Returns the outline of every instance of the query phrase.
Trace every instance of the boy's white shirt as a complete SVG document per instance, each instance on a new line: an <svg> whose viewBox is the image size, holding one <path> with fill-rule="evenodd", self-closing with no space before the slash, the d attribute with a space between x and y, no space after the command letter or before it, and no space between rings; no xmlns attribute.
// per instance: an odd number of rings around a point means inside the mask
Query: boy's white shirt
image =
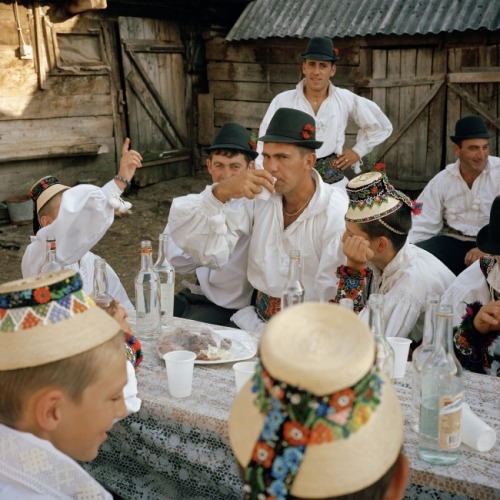
<svg viewBox="0 0 500 500"><path fill-rule="evenodd" d="M112 495L108 492L72 459L55 448L49 441L38 438L32 434L15 430L0 423L0 500L26 499L30 500L53 499L59 499L112 500Z"/></svg>

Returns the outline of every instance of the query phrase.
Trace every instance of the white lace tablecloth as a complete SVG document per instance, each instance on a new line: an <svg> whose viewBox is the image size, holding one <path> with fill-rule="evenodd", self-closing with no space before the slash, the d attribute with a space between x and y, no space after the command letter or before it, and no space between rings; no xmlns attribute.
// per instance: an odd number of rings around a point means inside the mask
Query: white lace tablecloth
<svg viewBox="0 0 500 500"><path fill-rule="evenodd" d="M143 342L144 360L137 373L139 392L143 404L140 411L115 424L95 461L83 466L105 487L126 499L215 500L241 500L242 487L237 464L229 445L227 423L230 406L236 393L232 363L208 366L195 365L192 396L184 399L171 398L168 391L165 365L156 352L154 341ZM462 455L457 465L442 467L428 465L417 457L417 436L409 427L411 392L408 377L396 384L407 423L406 427L405 450L411 465L411 482L405 498L463 498L500 499L500 445L498 441L490 452L480 454L462 444ZM465 373L466 398L472 409L500 434L500 379ZM175 325L187 326L200 323L174 318Z"/></svg>

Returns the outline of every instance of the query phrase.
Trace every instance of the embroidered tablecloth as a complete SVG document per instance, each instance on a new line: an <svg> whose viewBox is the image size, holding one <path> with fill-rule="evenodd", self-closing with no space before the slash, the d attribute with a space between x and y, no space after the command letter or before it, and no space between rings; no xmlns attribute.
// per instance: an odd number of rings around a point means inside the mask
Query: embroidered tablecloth
<svg viewBox="0 0 500 500"><path fill-rule="evenodd" d="M126 499L215 500L241 500L242 487L237 464L229 445L227 423L230 406L236 393L232 363L213 365L195 365L192 396L182 399L171 398L168 391L165 365L156 352L155 342L143 342L144 360L137 373L139 392L142 402L141 410L114 425L96 460L84 466L101 484ZM461 457L456 465L443 467L433 466L420 460L417 455L417 436L409 426L411 394L409 373L412 367L408 366L407 376L395 385L401 400L406 421L405 451L411 464L411 480L413 484L409 486L407 498L476 498L487 499L500 498L500 445L498 440L491 452L479 453L462 444ZM464 376L467 401L473 410L500 434L500 380L467 372ZM189 327L200 323L174 318L174 326ZM448 496L441 492L448 492L460 496ZM438 490L430 492L427 488Z"/></svg>

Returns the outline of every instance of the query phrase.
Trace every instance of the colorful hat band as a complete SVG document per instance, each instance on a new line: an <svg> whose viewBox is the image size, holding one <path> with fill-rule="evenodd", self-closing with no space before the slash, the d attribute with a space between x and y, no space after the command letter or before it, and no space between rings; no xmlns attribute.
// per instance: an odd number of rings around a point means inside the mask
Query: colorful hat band
<svg viewBox="0 0 500 500"><path fill-rule="evenodd" d="M96 305L82 290L82 281L78 273L54 284L31 289L0 294L0 332L14 332L31 328L49 323L55 324L76 314L84 312Z"/></svg>
<svg viewBox="0 0 500 500"><path fill-rule="evenodd" d="M261 432L253 450L251 461L245 470L245 499L260 500L264 498L286 498L291 489L308 445L314 445L342 440L347 438L366 424L380 403L381 388L383 381L374 369L352 387L324 396L316 396L307 391L273 379L260 363L253 378L254 384L252 391L257 393L254 403L265 417Z"/></svg>
<svg viewBox="0 0 500 500"><path fill-rule="evenodd" d="M48 188L54 185L60 184L59 180L53 176L47 176L42 179L35 185L31 189L30 194L33 200L36 202L39 196Z"/></svg>

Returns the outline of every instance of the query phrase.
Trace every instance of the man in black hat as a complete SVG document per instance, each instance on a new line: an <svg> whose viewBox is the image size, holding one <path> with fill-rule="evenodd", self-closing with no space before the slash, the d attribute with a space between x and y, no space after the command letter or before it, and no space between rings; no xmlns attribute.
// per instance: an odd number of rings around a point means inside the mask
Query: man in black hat
<svg viewBox="0 0 500 500"><path fill-rule="evenodd" d="M442 303L453 304L454 316L454 338L455 352L463 367L471 371L500 377L500 194L493 202L488 224L479 231L476 238L477 246L485 255L460 274L445 293L442 298Z"/></svg>
<svg viewBox="0 0 500 500"><path fill-rule="evenodd" d="M290 250L299 250L302 258L303 273L302 277L306 300L328 300L336 291L337 279L332 270L344 262L341 240L345 228L344 217L347 207L346 190L324 183L314 168L316 158L315 150L323 144L316 140L316 125L313 117L301 111L281 107L274 115L264 136L258 139L263 142L264 170L248 170L239 175L219 182L199 195L185 197L180 204L176 198L171 207L169 222L172 237L181 248L209 268L218 269L227 265L241 238L250 237L248 257L247 277L253 288L257 290L256 305L241 309L231 319L241 328L252 331L259 331L267 319L280 310L280 301L283 287L287 279ZM240 201L239 210L231 210L234 199Z"/></svg>
<svg viewBox="0 0 500 500"><path fill-rule="evenodd" d="M272 100L259 129L260 137L265 134L270 121L277 109L285 107L301 110L315 117L318 137L324 144L316 150L317 158L315 167L325 182L330 183L341 182L344 186L347 182L344 176L344 170L350 166L356 167L356 171L360 174L359 161L376 146L389 137L392 132L392 124L376 104L347 90L336 87L330 81L336 72L336 63L339 59L331 39L324 37L314 37L310 41L305 52L300 54L303 60L302 67L303 78L294 89L280 93ZM349 118L359 126L355 145L350 149L344 147L346 130ZM260 144L258 151L263 150Z"/></svg>
<svg viewBox="0 0 500 500"><path fill-rule="evenodd" d="M253 289L246 276L249 237L242 237L236 245L233 253L226 264L216 269L209 269L193 257L180 242L181 248L169 237L168 259L178 272L187 273L196 271L198 285L191 284L174 296L174 316L226 326L231 326L230 318L236 311L249 305L251 300ZM209 154L206 162L207 168L214 184L236 177L250 169L254 170L254 161L257 155L250 141L250 132L238 123L225 123L216 136L212 145L204 150ZM175 203L182 211L184 206L189 207L193 197L202 198L203 194L175 198ZM244 209L245 199L236 199L227 204L226 210L237 211ZM164 233L170 236L170 224L166 225ZM207 186L206 190L211 190L213 186Z"/></svg>
<svg viewBox="0 0 500 500"><path fill-rule="evenodd" d="M414 221L409 240L433 254L449 267L457 276L468 266L485 254L476 246L476 234L488 222L489 214L493 200L500 192L500 158L488 155L490 151L489 140L492 136L481 117L472 115L459 119L456 124L455 135L450 136L457 161L438 173L427 185L417 200L423 207L421 215Z"/></svg>

